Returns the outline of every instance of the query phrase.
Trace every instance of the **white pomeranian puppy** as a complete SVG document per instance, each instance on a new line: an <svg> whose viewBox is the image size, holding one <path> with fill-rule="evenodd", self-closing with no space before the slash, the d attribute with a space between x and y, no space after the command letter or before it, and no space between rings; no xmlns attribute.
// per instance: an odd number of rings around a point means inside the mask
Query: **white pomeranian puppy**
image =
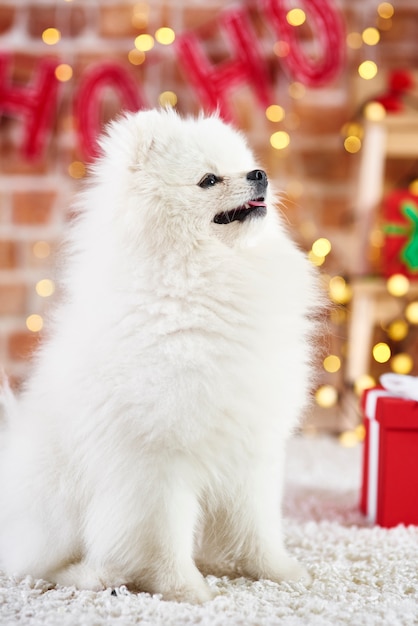
<svg viewBox="0 0 418 626"><path fill-rule="evenodd" d="M31 376L19 399L4 392L0 450L0 565L8 574L28 574L59 584L94 589L125 584L131 588L161 594L165 599L200 603L214 596L195 563L233 561L241 574L256 579L310 581L309 573L286 552L282 535L280 506L285 442L308 402L312 380L312 341L320 298L315 271L287 234L276 211L267 177L240 134L216 117L181 119L175 112L150 110L128 115L111 124L101 143L102 155L94 167L90 183L78 201L78 213L69 235L62 269L61 298L48 325L49 333L35 358Z"/></svg>

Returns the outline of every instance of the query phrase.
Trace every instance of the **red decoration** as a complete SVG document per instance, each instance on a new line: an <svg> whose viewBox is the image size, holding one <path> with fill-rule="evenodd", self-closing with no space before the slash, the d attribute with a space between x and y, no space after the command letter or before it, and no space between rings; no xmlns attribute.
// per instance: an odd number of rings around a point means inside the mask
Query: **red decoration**
<svg viewBox="0 0 418 626"><path fill-rule="evenodd" d="M101 99L105 88L110 87L120 95L123 110L134 111L145 108L145 101L141 94L137 83L123 67L114 63L106 63L91 69L84 75L75 100L75 113L78 123L77 129L81 145L87 158L92 158L98 155L97 138L102 128L102 122L100 114Z"/></svg>
<svg viewBox="0 0 418 626"><path fill-rule="evenodd" d="M315 60L305 53L301 44L299 36L299 29L289 24L286 17L290 8L286 0L264 0L267 13L271 20L277 36L288 45L288 54L281 59L287 68L292 79L312 87L317 87L333 80L341 68L344 61L344 29L342 19L338 11L329 0L304 0L298 4L303 4L306 14L313 20L312 30L319 44L322 56Z"/></svg>
<svg viewBox="0 0 418 626"><path fill-rule="evenodd" d="M363 477L360 505L360 509L373 522L385 527L391 527L401 523L418 525L418 501L416 495L418 491L418 402L401 398L379 388L365 391L362 402L365 415L366 438L364 446Z"/></svg>
<svg viewBox="0 0 418 626"><path fill-rule="evenodd" d="M29 85L24 86L12 84L9 77L11 65L10 55L0 54L0 113L4 113L24 117L24 129L22 149L23 154L28 160L39 156L44 149L48 138L51 132L54 121L54 114L57 105L58 91L59 84L55 76L57 61L46 59L40 61L34 73L33 79Z"/></svg>
<svg viewBox="0 0 418 626"><path fill-rule="evenodd" d="M238 84L246 83L252 86L261 105L265 107L272 102L272 97L267 73L262 54L257 42L257 36L245 11L234 10L221 13L220 23L228 34L230 42L235 54L234 58L217 66L213 65L208 59L197 36L192 33L185 34L178 38L176 46L178 57L196 91L203 106L209 111L219 111L222 116L227 119L233 118L227 102L227 94Z"/></svg>
<svg viewBox="0 0 418 626"><path fill-rule="evenodd" d="M405 70L393 70L389 76L388 81L388 91L372 100L381 103L388 112L398 112L404 110L404 105L403 98L406 92L410 90L414 85L414 81L410 72Z"/></svg>
<svg viewBox="0 0 418 626"><path fill-rule="evenodd" d="M418 279L418 196L405 189L392 191L384 200L382 212L383 222L382 229L385 236L382 252L381 270L384 276L388 277L397 273L402 274L411 279Z"/></svg>

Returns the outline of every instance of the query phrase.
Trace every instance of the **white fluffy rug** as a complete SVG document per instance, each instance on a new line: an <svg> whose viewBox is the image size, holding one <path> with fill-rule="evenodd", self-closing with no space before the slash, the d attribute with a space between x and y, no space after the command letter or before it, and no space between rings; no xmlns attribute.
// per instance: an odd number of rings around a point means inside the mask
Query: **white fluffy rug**
<svg viewBox="0 0 418 626"><path fill-rule="evenodd" d="M390 626L418 625L418 527L399 527L389 530L369 526L357 511L361 464L361 447L343 448L332 438L297 438L291 440L288 456L288 478L285 502L286 526L289 550L307 565L315 580L309 590L298 584L275 584L268 581L252 582L241 578L233 580L208 576L209 583L220 591L220 596L203 606L194 606L163 601L157 596L129 593L123 588L117 590L117 595L111 595L111 590L97 593L64 588L53 588L44 582L30 579L16 580L0 576L0 626L127 626L138 624L145 626L197 625L202 626L318 626L329 625L376 626L382 624Z"/></svg>

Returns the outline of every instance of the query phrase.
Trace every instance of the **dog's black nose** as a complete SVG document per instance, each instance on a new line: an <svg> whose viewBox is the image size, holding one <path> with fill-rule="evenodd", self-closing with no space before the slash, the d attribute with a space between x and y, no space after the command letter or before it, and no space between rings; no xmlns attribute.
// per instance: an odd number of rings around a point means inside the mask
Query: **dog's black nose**
<svg viewBox="0 0 418 626"><path fill-rule="evenodd" d="M246 177L248 181L253 181L257 184L257 188L261 191L265 190L267 186L268 182L267 176L265 172L262 170L257 169L249 172L248 172Z"/></svg>

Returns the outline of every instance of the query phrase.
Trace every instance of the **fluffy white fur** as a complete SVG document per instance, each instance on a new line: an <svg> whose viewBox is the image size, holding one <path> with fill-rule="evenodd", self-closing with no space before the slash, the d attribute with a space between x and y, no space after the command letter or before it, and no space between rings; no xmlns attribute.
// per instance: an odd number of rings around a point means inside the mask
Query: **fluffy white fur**
<svg viewBox="0 0 418 626"><path fill-rule="evenodd" d="M259 167L242 136L217 118L182 119L171 111L147 111L127 115L111 125L102 141L103 155L94 167L90 183L79 200L79 215L71 229L62 268L61 299L47 325L49 332L34 362L32 375L19 399L3 398L6 416L2 421L0 483L0 564L8 573L29 574L61 584L94 589L123 584L180 601L203 602L213 596L196 564L233 560L241 573L254 578L309 580L309 574L286 553L281 530L280 507L284 444L307 403L311 381L312 336L319 295L312 267L286 234L267 187L267 215L224 224L213 223L215 215L242 205L255 197L255 182L246 175ZM215 173L221 180L205 189L198 185L205 173Z"/></svg>

